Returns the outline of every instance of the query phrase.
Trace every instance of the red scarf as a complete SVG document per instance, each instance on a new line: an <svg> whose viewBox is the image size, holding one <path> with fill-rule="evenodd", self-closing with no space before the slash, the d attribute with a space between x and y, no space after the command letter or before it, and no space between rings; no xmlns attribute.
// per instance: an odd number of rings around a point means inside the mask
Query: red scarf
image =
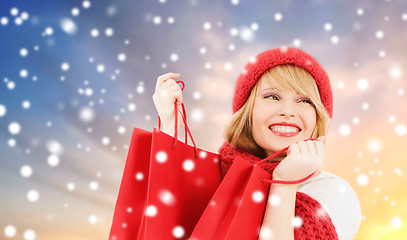
<svg viewBox="0 0 407 240"><path fill-rule="evenodd" d="M295 216L302 218L302 227L294 227L294 236L296 240L323 239L336 240L338 237L333 224L329 216L322 207L316 200L305 194L297 191L296 197ZM248 161L253 164L261 160L260 158L244 151L233 147L225 141L219 150L221 161L222 178L224 177L231 166L234 160L237 156L241 156ZM270 162L261 165L265 170L272 174L275 168L280 162Z"/></svg>

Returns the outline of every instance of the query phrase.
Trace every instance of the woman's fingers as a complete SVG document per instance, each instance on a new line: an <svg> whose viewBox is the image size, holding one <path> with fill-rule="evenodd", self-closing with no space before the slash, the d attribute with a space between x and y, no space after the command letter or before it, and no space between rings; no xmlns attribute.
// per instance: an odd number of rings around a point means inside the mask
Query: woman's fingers
<svg viewBox="0 0 407 240"><path fill-rule="evenodd" d="M315 145L315 141L308 141L307 144L309 152L311 155L316 155L317 153Z"/></svg>
<svg viewBox="0 0 407 240"><path fill-rule="evenodd" d="M177 78L180 77L180 74L176 73L168 73L164 74L158 77L157 80L156 85L156 89L158 88L164 83L168 80L173 78Z"/></svg>
<svg viewBox="0 0 407 240"><path fill-rule="evenodd" d="M181 91L179 87L176 91L175 96L174 102L176 101L178 105L182 103L183 101L182 91Z"/></svg>
<svg viewBox="0 0 407 240"><path fill-rule="evenodd" d="M316 141L314 142L316 151L318 156L321 157L324 155L324 143L320 141Z"/></svg>
<svg viewBox="0 0 407 240"><path fill-rule="evenodd" d="M294 143L296 144L292 144L289 148L287 154L296 154L300 153L299 147L298 143Z"/></svg>
<svg viewBox="0 0 407 240"><path fill-rule="evenodd" d="M167 79L164 83L163 82L159 88L161 89L165 89L169 91L182 91L180 85L178 85L174 79Z"/></svg>
<svg viewBox="0 0 407 240"><path fill-rule="evenodd" d="M163 97L169 98L172 104L176 101L179 106L183 101L182 91L178 84L173 80L172 79L167 81L160 87L160 91Z"/></svg>
<svg viewBox="0 0 407 240"><path fill-rule="evenodd" d="M305 154L309 152L309 149L306 142L305 141L301 141L297 144L299 145L299 150L301 154Z"/></svg>
<svg viewBox="0 0 407 240"><path fill-rule="evenodd" d="M321 155L322 152L323 154L323 143L318 137L318 140L306 141L301 141L297 143L299 146L300 153L304 154L308 153L312 154Z"/></svg>

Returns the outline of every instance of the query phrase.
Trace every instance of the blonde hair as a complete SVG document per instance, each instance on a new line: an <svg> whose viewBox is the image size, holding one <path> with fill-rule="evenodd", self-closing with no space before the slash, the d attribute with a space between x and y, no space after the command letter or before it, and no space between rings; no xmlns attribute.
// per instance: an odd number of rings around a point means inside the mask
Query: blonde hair
<svg viewBox="0 0 407 240"><path fill-rule="evenodd" d="M248 98L243 106L235 113L224 131L224 137L226 141L234 147L236 147L262 158L266 157L265 151L255 142L252 133L252 116L254 103L259 87L260 78L266 78L271 85L278 90L287 90L296 91L301 94L308 97L311 101L316 111L317 118L316 125L311 137L316 138L320 136L325 136L327 132L330 120L329 115L320 98L319 92L315 81L311 74L302 68L291 64L287 64L283 65L279 65L269 69L262 75L253 88Z"/></svg>

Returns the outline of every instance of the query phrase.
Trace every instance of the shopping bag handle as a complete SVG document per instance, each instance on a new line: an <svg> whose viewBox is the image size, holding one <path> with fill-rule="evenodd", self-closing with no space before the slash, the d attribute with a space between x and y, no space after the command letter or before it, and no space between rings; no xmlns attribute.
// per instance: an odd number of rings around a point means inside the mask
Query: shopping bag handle
<svg viewBox="0 0 407 240"><path fill-rule="evenodd" d="M177 110L177 102L174 102L174 106L175 124L175 134L174 138L177 139L178 135L177 137L178 132L177 130L178 122L177 120L178 116L175 110L176 108ZM185 83L182 81L176 81L177 85L179 83L183 84L182 85L181 91L183 91L185 87ZM161 128L161 120L159 116L158 117L158 121L159 119L158 126L159 131ZM185 127L185 142L187 145L187 131ZM183 111L185 116L185 120L184 124L186 121L186 116L184 107L183 105Z"/></svg>
<svg viewBox="0 0 407 240"><path fill-rule="evenodd" d="M306 181L312 177L315 173L314 171L313 173L312 173L304 178L297 180L290 181L288 180L273 180L263 179L264 184L265 183L276 184L298 184ZM265 158L260 161L259 161L255 164L258 165L266 162L280 155L289 149L289 146L286 147ZM310 138L303 141L317 140L318 139Z"/></svg>
<svg viewBox="0 0 407 240"><path fill-rule="evenodd" d="M194 150L195 158L197 158L197 148L195 142L189 129L187 123L187 116L184 104L182 102L182 112L179 110L178 109L177 102L174 102L175 125L174 128L175 132L174 135L174 139L173 143L172 148L174 148L177 142L178 138L178 116L177 111L179 111L182 117L183 123L184 121L185 131L185 144L189 144L187 142L188 133L194 146ZM181 91L183 91L185 87L185 83L182 81L176 81L177 85L179 83L183 84L182 85ZM158 115L159 125L158 127L160 131L161 124L161 120L159 116Z"/></svg>

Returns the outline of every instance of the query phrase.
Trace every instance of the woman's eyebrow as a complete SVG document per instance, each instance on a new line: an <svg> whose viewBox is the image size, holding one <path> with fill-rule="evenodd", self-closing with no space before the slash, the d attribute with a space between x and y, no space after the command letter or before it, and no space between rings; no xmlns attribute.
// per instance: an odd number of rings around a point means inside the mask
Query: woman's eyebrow
<svg viewBox="0 0 407 240"><path fill-rule="evenodd" d="M303 97L307 97L307 98L309 97L299 92L296 92L297 96Z"/></svg>
<svg viewBox="0 0 407 240"><path fill-rule="evenodd" d="M276 88L272 87L267 87L263 89L262 88L262 92L270 90L278 90Z"/></svg>

